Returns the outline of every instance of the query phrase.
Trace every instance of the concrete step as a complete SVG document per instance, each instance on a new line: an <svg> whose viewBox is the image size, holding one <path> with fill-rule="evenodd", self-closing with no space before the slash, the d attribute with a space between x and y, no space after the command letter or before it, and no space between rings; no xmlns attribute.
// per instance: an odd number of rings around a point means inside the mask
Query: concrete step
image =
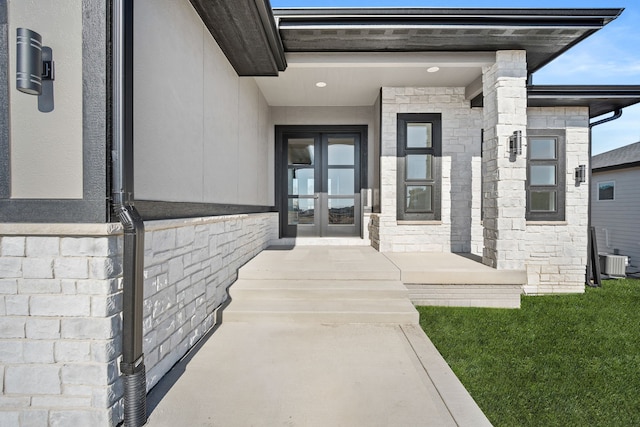
<svg viewBox="0 0 640 427"><path fill-rule="evenodd" d="M262 252L251 261L240 269L237 277L241 279L299 280L400 280L400 270L384 256L370 247L352 246L305 246L297 246L293 249L275 247Z"/></svg>
<svg viewBox="0 0 640 427"><path fill-rule="evenodd" d="M362 299L358 300L330 299L313 300L287 299L278 300L258 298L233 300L223 313L223 322L302 322L330 324L335 323L383 323L406 324L418 324L419 318L418 312L408 299L396 299L374 300Z"/></svg>
<svg viewBox="0 0 640 427"><path fill-rule="evenodd" d="M408 298L408 292L405 286L399 281L329 280L258 280L238 279L229 290L231 297L235 300L255 298L270 299L280 299L284 298L295 299L371 299Z"/></svg>
<svg viewBox="0 0 640 427"><path fill-rule="evenodd" d="M481 284L467 285L453 284L406 284L408 291L410 300L414 305L441 306L479 307L502 308L520 308L520 297L522 293L522 286L517 284L506 285L502 284L483 285Z"/></svg>
<svg viewBox="0 0 640 427"><path fill-rule="evenodd" d="M384 255L390 260L402 271L401 280L406 284L424 284L435 285L444 284L515 285L523 285L527 283L526 270L498 270L482 264L478 259L469 254L441 253L388 253Z"/></svg>

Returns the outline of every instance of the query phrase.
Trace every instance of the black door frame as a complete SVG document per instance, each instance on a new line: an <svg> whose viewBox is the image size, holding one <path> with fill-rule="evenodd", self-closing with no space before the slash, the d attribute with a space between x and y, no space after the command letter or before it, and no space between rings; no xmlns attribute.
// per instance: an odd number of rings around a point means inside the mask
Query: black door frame
<svg viewBox="0 0 640 427"><path fill-rule="evenodd" d="M357 227L359 236L362 237L362 219L363 213L360 194L362 189L368 187L367 173L368 165L368 125L276 125L275 130L275 192L276 206L279 213L279 237L296 237L296 227L288 225L288 190L287 172L288 164L284 139L287 135L306 136L313 134L319 134L322 140L324 134L359 134L360 139L359 150L359 155L356 155L355 166L360 171L356 179L356 203L360 205L359 213L355 219L359 227ZM326 153L322 153L323 162L326 163ZM322 151L327 151L325 146Z"/></svg>

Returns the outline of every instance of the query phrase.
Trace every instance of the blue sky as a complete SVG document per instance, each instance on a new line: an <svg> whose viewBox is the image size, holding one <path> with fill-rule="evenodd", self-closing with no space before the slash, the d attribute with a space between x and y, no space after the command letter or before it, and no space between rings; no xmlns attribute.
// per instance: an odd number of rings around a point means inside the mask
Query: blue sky
<svg viewBox="0 0 640 427"><path fill-rule="evenodd" d="M508 1L492 0L443 0L437 1L417 0L271 0L272 7L470 7L507 7L511 8L524 7L547 8L625 8L624 13L614 21L536 73L533 78L534 84L621 84L640 85L640 2L633 0L612 1L608 0L530 0L526 1L512 0ZM625 109L621 118L615 121L595 127L593 131L593 153L595 154L640 141L640 104Z"/></svg>

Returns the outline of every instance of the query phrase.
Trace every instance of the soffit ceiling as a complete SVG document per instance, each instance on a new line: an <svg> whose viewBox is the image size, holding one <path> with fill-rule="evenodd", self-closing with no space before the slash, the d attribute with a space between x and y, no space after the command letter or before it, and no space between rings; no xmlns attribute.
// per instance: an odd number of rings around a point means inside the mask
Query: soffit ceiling
<svg viewBox="0 0 640 427"><path fill-rule="evenodd" d="M288 68L277 77L257 77L256 81L270 106L369 106L374 104L381 87L467 87L482 76L482 67L495 61L495 53L422 53L409 55L404 53L351 54L322 53L318 54L287 54ZM440 68L436 73L426 71L433 66ZM326 87L318 88L316 82L326 82Z"/></svg>

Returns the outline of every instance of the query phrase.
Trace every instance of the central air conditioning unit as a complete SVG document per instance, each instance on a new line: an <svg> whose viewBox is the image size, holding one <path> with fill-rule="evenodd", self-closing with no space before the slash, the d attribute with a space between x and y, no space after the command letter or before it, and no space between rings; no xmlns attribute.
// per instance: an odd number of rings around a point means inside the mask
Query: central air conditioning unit
<svg viewBox="0 0 640 427"><path fill-rule="evenodd" d="M601 271L603 273L610 276L615 276L626 277L626 267L628 263L628 256L605 254L600 254L599 256Z"/></svg>

